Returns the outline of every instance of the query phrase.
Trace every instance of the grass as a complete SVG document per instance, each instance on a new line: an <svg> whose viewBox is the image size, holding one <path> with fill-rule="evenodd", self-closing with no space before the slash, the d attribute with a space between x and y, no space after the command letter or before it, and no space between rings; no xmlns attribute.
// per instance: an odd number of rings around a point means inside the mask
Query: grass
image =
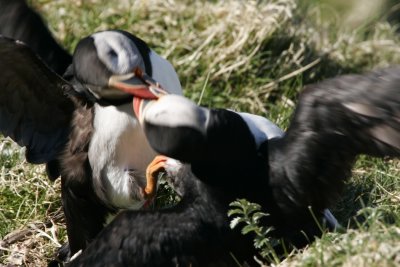
<svg viewBox="0 0 400 267"><path fill-rule="evenodd" d="M144 39L159 53L170 60L176 68L187 96L205 106L222 107L265 115L284 129L287 125L299 91L306 84L345 73L362 72L371 69L400 63L400 44L396 29L386 21L389 6L368 9L362 15L355 6L361 1L343 1L355 4L349 8L338 1L309 0L298 3L292 0L237 1L233 0L221 1L158 0L138 1L73 0L68 1L30 0L31 4L46 18L52 31L61 43L72 52L79 39L96 31L108 29L123 29L136 34ZM342 199L333 210L344 229L334 233L327 233L304 250L293 252L284 262L272 262L278 266L400 266L399 250L400 238L400 162L396 160L378 160L362 156L357 163ZM25 163L23 151L7 139L2 139L0 145L0 238L14 230L27 228L32 229L32 223L48 221L60 208L59 182L51 183L45 176L43 166L33 166ZM33 228L31 236L0 253L0 265L9 263L30 266L44 266L57 246L65 240L65 231L62 221L39 228ZM18 258L16 251L26 253Z"/></svg>

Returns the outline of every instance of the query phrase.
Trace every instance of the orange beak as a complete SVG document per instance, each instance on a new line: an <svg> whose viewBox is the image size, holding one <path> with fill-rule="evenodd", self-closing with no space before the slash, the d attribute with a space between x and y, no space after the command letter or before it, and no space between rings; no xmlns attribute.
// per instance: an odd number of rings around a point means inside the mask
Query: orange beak
<svg viewBox="0 0 400 267"><path fill-rule="evenodd" d="M140 118L140 114L144 107L146 102L150 100L155 100L167 93L158 82L144 72L140 69L136 68L133 72L125 75L114 75L110 77L109 82L109 86L134 96L133 104L133 108L135 113L138 118Z"/></svg>
<svg viewBox="0 0 400 267"><path fill-rule="evenodd" d="M162 95L166 94L166 91L162 88L160 84L140 69L136 68L133 72L123 75L114 75L110 77L108 84L111 87L140 98L147 99L158 99Z"/></svg>

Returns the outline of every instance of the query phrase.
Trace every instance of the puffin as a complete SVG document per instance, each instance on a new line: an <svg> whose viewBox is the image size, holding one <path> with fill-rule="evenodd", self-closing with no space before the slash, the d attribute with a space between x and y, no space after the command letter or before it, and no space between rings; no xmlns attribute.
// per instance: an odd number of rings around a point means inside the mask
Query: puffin
<svg viewBox="0 0 400 267"><path fill-rule="evenodd" d="M59 75L63 75L67 68L72 63L72 56L63 48L59 45L50 32L45 23L39 14L27 4L25 0L15 0L11 1L7 0L0 0L0 34L7 37L21 41L29 45L32 50L54 71Z"/></svg>
<svg viewBox="0 0 400 267"><path fill-rule="evenodd" d="M227 209L231 196L224 193L223 189L208 186L193 175L190 164L185 164L174 159L159 155L148 165L147 174L153 176L162 171L166 180L180 197L180 202L171 207L155 210L125 210L120 212L99 234L87 248L65 265L69 267L86 266L140 266L153 266L157 267L180 266L222 266L237 266L237 262L249 264L244 266L256 266L253 257L257 252L254 247L252 237L242 235L237 229L231 230L227 221Z"/></svg>
<svg viewBox="0 0 400 267"><path fill-rule="evenodd" d="M132 99L134 95L147 98L152 98L151 91L183 94L179 79L172 65L154 51L142 40L128 32L117 30L111 30L94 33L84 38L77 44L70 64L62 77L28 46L21 42L0 35L0 132L26 148L26 158L29 163L38 164L47 163L46 169L51 180L61 176L61 195L67 230L68 242L60 251L60 258L67 260L69 256L83 249L100 231L112 216L122 209L140 209L154 197L157 185L154 180L147 182L145 172L147 166L157 153L150 146L132 109Z"/></svg>
<svg viewBox="0 0 400 267"><path fill-rule="evenodd" d="M314 215L321 216L325 209L335 204L343 191L344 183L350 176L355 161L360 154L383 158L389 157L396 158L400 157L400 97L398 85L400 79L400 66L395 66L359 75L344 75L315 84L306 86L300 95L298 102L287 131L282 136L278 135L265 139L266 130L260 131L257 120L246 115L223 109L207 109L196 105L184 98L169 95L150 105L144 115L144 128L148 141L157 152L191 164L191 168L196 177L209 184L220 186L231 183L242 189L244 180L253 186L249 193L262 189L265 199L256 201L256 193L249 199L261 204L269 215L268 223L274 227L277 236L285 236L300 229L302 225L314 221ZM257 180L258 175L236 175L242 169L252 165L257 160L247 161L252 155L262 159L259 167L264 169L261 180ZM186 120L178 120L180 114L190 114ZM166 107L167 103L181 108L172 110ZM266 126L272 131L274 127ZM183 149L190 146L190 150ZM267 184L262 187L261 182Z"/></svg>
<svg viewBox="0 0 400 267"><path fill-rule="evenodd" d="M69 266L225 266L232 266L230 254L240 263L254 255L249 249L249 239L230 229L227 213L230 202L243 198L260 204L267 216L261 221L262 225L272 227L271 236L298 246L308 243L321 233L317 226L324 216L324 211L336 203L358 155L362 154L378 157L398 158L400 154L400 96L398 86L400 79L400 67L393 67L362 74L340 76L308 86L302 91L287 131L282 134L277 127L262 117L223 109L210 109L199 106L183 96L165 94L156 101L146 101L138 115L149 143L160 155L147 168L151 171L163 169L172 176L178 189L180 181L186 184L181 203L170 209L154 211L125 211L119 214ZM169 158L177 159L186 174L173 171Z"/></svg>
<svg viewBox="0 0 400 267"><path fill-rule="evenodd" d="M75 257L65 266L210 266L241 266L259 266L253 259L258 252L255 248L252 235L244 236L238 229L230 229L227 217L229 205L236 196L222 187L210 186L194 176L191 165L162 155L157 155L147 168L146 175L156 177L162 171L166 180L181 199L175 206L159 210L151 210L123 211L112 221L86 249L83 253ZM255 115L243 113L243 115L255 121L260 131L272 138L277 135L281 135L281 130L270 121ZM332 229L338 225L328 210L326 210L326 217L320 221L321 225L325 224ZM314 224L304 228L302 235L306 234L313 235L322 233L320 229ZM182 113L178 112L183 120L188 113Z"/></svg>

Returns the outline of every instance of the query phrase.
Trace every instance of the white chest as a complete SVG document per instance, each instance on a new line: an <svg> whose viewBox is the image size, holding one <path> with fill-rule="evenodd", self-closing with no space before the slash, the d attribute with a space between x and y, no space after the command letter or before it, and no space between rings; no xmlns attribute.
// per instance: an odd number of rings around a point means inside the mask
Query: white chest
<svg viewBox="0 0 400 267"><path fill-rule="evenodd" d="M142 203L138 202L138 198L134 191L137 190L136 186L145 184L145 179L144 175L147 166L154 157L156 153L151 149L137 120L133 113L131 104L127 104L122 106L113 106L103 107L95 104L94 133L89 148L89 161L93 170L93 180L96 192L104 201L120 208L136 208L140 207ZM128 169L134 170L137 175L133 175L128 172Z"/></svg>

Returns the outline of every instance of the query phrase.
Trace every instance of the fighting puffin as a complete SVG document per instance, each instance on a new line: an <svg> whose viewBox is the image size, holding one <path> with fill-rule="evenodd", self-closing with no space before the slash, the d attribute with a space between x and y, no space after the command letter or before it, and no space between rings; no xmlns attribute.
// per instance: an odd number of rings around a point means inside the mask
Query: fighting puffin
<svg viewBox="0 0 400 267"><path fill-rule="evenodd" d="M159 90L174 94L182 94L181 87L177 74L171 64L148 47L147 43L127 32L115 30L96 33L82 39L78 44L73 55L73 61L62 78L52 70L27 46L21 42L0 36L0 131L4 136L9 136L21 146L26 146L26 157L28 162L36 164L47 163L48 174L53 179L61 175L62 202L66 220L69 248L72 255L84 248L106 223L107 218L121 209L136 209L142 207L146 201L154 195L155 187L154 181L146 182L145 171L147 166L156 154L148 143L132 109L132 94L137 94L142 97L150 97L144 89Z"/></svg>
<svg viewBox="0 0 400 267"><path fill-rule="evenodd" d="M140 114L146 137L153 148L159 153L179 160L189 167L188 176L176 174L175 180L185 181L190 184L183 195L183 203L171 209L160 211L125 211L119 214L69 266L219 266L227 260L226 266L232 263L226 258L228 251L240 261L251 257L248 249L249 243L246 237L238 235L229 229L229 221L226 214L229 202L242 198L259 203L268 215L262 223L274 227L273 235L298 245L311 240L305 240L303 233L318 235L315 219L321 220L325 209L336 202L341 193L346 179L350 176L353 164L359 153L379 157L400 157L400 96L398 86L400 79L400 66L371 72L366 74L341 76L307 87L302 93L288 129L283 135L263 118L224 109L209 109L198 106L182 96L166 95L145 105ZM167 173L172 169L167 159L155 158L157 169L165 169ZM153 163L148 167L154 171Z"/></svg>
<svg viewBox="0 0 400 267"><path fill-rule="evenodd" d="M260 168L264 168L263 180L268 185L262 189L267 198L260 202L271 215L269 219L279 235L285 235L289 229L298 229L302 224L313 220L308 207L312 207L314 214L320 214L328 207L335 204L343 189L344 182L351 174L351 169L358 155L363 154L378 157L400 157L400 95L398 85L400 81L400 66L378 70L362 75L345 75L316 84L307 86L302 93L288 129L284 135L265 140L265 130L261 131L257 121L245 115L222 109L209 110L195 105L183 97L173 96L166 96L151 104L144 113L144 130L151 145L157 152L191 164L191 168L196 177L208 184L222 185L242 180L259 183L252 175L235 176L242 169L252 165L245 159L255 154L262 158ZM177 120L183 114L190 114L190 118L185 120ZM179 108L170 109L166 105L172 105ZM255 192L260 187L253 184ZM192 148L187 151L184 147Z"/></svg>

